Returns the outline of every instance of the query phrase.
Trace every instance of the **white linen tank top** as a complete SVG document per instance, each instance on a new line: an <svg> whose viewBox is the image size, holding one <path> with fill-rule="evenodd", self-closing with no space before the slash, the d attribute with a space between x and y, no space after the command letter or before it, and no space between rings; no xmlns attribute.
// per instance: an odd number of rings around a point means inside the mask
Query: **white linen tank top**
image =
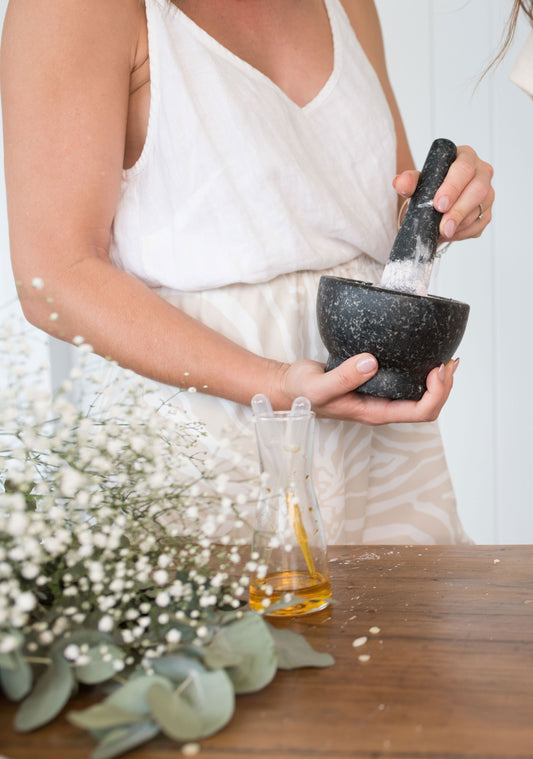
<svg viewBox="0 0 533 759"><path fill-rule="evenodd" d="M151 78L151 101L146 141L138 162L123 173L119 202L113 224L110 254L113 262L152 287L166 287L181 291L198 291L236 283L259 283L292 271L326 269L365 253L385 263L393 241L396 221L396 195L391 184L396 171L396 142L392 117L375 72L362 49L339 0L325 0L334 46L334 68L327 82L309 103L301 108L264 74L232 53L167 0L146 0Z"/></svg>

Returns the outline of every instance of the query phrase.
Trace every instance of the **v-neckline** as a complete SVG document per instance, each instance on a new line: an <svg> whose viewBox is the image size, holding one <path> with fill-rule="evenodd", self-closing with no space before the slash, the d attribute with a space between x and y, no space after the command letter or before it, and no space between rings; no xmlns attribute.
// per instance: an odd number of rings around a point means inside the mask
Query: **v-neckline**
<svg viewBox="0 0 533 759"><path fill-rule="evenodd" d="M308 102L301 106L297 103L278 85L266 74L238 55L217 40L175 4L167 0L170 12L190 29L200 41L226 59L230 61L239 68L266 84L274 90L297 110L303 112L307 112L314 109L327 97L337 81L340 68L340 46L337 42L338 36L335 14L331 10L331 3L339 0L323 0L329 24L333 50L333 65L330 75L315 95Z"/></svg>

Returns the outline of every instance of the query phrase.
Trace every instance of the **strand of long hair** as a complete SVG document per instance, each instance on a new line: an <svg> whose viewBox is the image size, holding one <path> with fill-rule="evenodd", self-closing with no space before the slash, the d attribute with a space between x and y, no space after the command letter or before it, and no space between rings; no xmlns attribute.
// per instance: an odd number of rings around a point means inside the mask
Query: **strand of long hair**
<svg viewBox="0 0 533 759"><path fill-rule="evenodd" d="M521 13L527 16L533 28L533 0L514 0L509 16L502 35L502 39L494 57L483 73L482 78L494 67L500 63L507 53L513 41Z"/></svg>

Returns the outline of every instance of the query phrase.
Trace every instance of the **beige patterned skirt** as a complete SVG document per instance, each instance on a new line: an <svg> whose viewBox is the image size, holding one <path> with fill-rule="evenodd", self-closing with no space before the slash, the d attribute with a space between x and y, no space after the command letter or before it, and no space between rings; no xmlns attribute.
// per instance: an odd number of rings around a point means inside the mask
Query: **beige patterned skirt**
<svg viewBox="0 0 533 759"><path fill-rule="evenodd" d="M442 544L470 542L460 522L437 423L399 424L371 427L355 423L318 419L315 428L313 480L329 544ZM315 313L316 292L321 274L331 274L371 282L380 281L382 266L363 254L347 264L322 272L306 271L282 275L269 282L255 285L236 284L214 290L184 294L165 289L156 290L168 301L251 351L285 362L306 358L326 361L326 352L318 332ZM206 425L208 445L216 447L229 428L247 434L249 442L241 451L243 472L257 467L257 456L251 428L251 411L247 407L200 393L183 393L181 397L192 415Z"/></svg>

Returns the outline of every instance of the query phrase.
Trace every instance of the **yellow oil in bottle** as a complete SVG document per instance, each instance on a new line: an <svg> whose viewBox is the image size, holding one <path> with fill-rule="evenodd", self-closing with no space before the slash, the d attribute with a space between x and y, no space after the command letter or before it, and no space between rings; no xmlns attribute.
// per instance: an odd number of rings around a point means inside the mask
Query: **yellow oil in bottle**
<svg viewBox="0 0 533 759"><path fill-rule="evenodd" d="M283 598L286 594L297 595L299 599L294 605L269 613L273 616L292 616L306 614L325 608L331 600L331 586L329 578L317 572L313 574L301 571L285 571L281 572L268 574L262 579L255 578L250 585L250 607L257 611L263 611L268 615L268 607L266 601L271 605Z"/></svg>

